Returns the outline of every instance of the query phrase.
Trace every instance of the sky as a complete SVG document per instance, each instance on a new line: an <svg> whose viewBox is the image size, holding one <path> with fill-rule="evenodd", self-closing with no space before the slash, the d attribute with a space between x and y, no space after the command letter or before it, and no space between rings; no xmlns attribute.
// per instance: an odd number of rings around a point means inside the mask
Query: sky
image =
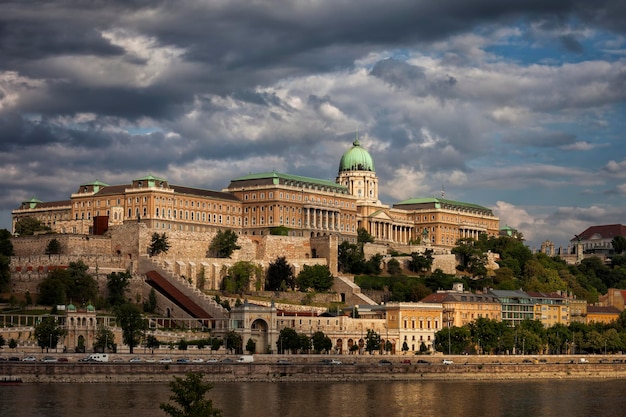
<svg viewBox="0 0 626 417"><path fill-rule="evenodd" d="M83 183L99 180L109 184L124 184L151 173L174 184L217 190L227 187L231 179L251 173L273 171L335 181L340 158L356 136L373 157L383 204L418 197L440 196L492 208L502 224L519 229L532 249L547 239L564 248L575 235L593 225L626 223L626 3L622 0L199 0L17 1L0 1L0 228L11 229L11 211L33 196L43 201L66 200Z"/></svg>

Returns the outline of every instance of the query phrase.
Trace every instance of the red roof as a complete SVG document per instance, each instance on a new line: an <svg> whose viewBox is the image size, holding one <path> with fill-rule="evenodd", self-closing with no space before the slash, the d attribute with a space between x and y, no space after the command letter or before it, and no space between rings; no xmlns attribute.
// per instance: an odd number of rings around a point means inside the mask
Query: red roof
<svg viewBox="0 0 626 417"><path fill-rule="evenodd" d="M586 308L588 313L610 314L610 313L619 315L620 314L620 310L613 306L594 306L590 305Z"/></svg>
<svg viewBox="0 0 626 417"><path fill-rule="evenodd" d="M621 236L626 237L626 226L619 224L611 224L613 225L608 225L592 226L588 228L583 232L569 241L575 242L579 240L591 240L596 235L603 239L612 239L617 236Z"/></svg>

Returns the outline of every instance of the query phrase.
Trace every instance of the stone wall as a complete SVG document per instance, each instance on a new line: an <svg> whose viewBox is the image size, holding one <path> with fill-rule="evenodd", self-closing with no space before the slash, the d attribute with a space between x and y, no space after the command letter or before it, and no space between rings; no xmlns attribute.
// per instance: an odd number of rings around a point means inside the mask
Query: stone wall
<svg viewBox="0 0 626 417"><path fill-rule="evenodd" d="M56 239L60 244L61 250L61 254L68 254L84 256L102 254L111 255L111 242L110 238L102 236L94 236L67 234L45 234L47 235L25 236L11 238L15 256L23 257L37 255L45 255L46 249L49 243L52 239Z"/></svg>

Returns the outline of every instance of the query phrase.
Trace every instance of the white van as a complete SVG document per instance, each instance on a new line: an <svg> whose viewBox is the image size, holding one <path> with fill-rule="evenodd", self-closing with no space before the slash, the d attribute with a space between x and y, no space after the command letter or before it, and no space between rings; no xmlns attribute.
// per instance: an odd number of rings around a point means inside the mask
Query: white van
<svg viewBox="0 0 626 417"><path fill-rule="evenodd" d="M254 358L253 355L242 355L244 356L240 356L237 360L238 363L250 363L254 362Z"/></svg>
<svg viewBox="0 0 626 417"><path fill-rule="evenodd" d="M97 353L89 355L88 360L88 361L103 362L109 362L109 355L104 353Z"/></svg>

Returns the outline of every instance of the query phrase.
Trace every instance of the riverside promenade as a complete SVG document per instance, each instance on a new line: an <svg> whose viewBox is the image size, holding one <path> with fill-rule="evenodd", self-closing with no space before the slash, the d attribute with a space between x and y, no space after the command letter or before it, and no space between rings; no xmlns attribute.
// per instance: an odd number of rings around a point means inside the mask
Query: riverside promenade
<svg viewBox="0 0 626 417"><path fill-rule="evenodd" d="M445 356L446 360L451 360L453 364L442 364L443 357L389 356L347 356L333 357L317 355L299 356L255 355L255 363L158 363L130 363L121 361L105 363L85 362L0 362L0 375L21 377L25 383L106 382L165 382L189 372L202 372L206 380L218 382L263 381L277 382L284 381L354 381L387 380L495 380L550 379L626 379L626 363L622 355L605 357L595 356L581 360L578 356L541 357L481 356ZM323 364L320 360L337 357L341 364ZM421 359L430 363L416 363ZM237 355L229 358L236 361ZM402 362L411 359L411 364Z"/></svg>

